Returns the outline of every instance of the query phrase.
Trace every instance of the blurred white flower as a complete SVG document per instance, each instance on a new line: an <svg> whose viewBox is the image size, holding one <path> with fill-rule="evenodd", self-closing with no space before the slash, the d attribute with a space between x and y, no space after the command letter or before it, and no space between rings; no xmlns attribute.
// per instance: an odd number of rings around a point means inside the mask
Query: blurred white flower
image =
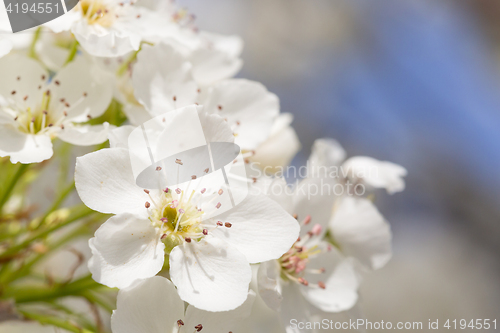
<svg viewBox="0 0 500 333"><path fill-rule="evenodd" d="M358 298L357 291L360 281L360 276L352 259L346 257L334 246L322 240L326 232L325 228L329 220L332 205L335 198L331 194L308 191L321 182L317 179L306 179L299 184L291 195L284 181L277 179L271 185L270 196L284 207L297 218L301 221L301 235L294 245L279 259L266 262L260 265L258 275L258 287L260 296L270 308L279 311L283 323L289 333L294 331L289 327L291 319L308 318L311 306L326 312L338 312L347 310L354 306ZM283 190L277 191L278 187Z"/></svg>
<svg viewBox="0 0 500 333"><path fill-rule="evenodd" d="M161 277L153 277L148 279L138 281L128 288L120 290L118 294L117 307L112 316L112 327L113 333L135 333L139 332L158 333L181 333L204 332L213 333L238 331L241 320L249 316L255 297L255 293L251 291L247 293L246 301L235 310L215 313L200 310L190 305L185 308L184 302L180 299L173 284L168 279Z"/></svg>
<svg viewBox="0 0 500 333"><path fill-rule="evenodd" d="M138 56L138 61L133 68L132 81L133 88L121 89L129 91L125 95L135 94L135 98L128 98L134 106L126 109L130 119L144 120L144 110L136 105L133 101L137 101L145 107L151 117L155 116L174 109L195 103L202 105L209 114L217 114L226 119L234 134L236 143L245 151L255 151L256 156L252 160L266 166L278 167L288 164L300 147L296 132L290 127L293 117L289 114L279 114L279 100L276 95L271 93L260 83L242 79L230 79L219 81L210 86L204 87L200 86L194 78L194 65L184 55L171 45L162 43L153 47L145 45Z"/></svg>
<svg viewBox="0 0 500 333"><path fill-rule="evenodd" d="M95 280L111 287L125 288L138 279L154 276L162 269L164 262L164 250L169 256L170 276L182 299L198 308L210 311L224 311L236 308L245 300L251 276L250 264L278 258L289 249L298 236L299 228L297 222L275 202L265 196L251 195L234 208L214 218L209 218L222 206L220 178L211 178L211 174L180 185L176 188L167 188L163 190L145 190L136 185L130 162L126 139L130 131L126 128L119 128L113 133L111 143L114 148L101 150L77 159L75 179L78 192L84 203L92 209L105 213L119 214L112 217L99 228L90 243L93 255L89 267ZM205 114L199 106L198 111L204 131L218 138L207 142L232 142L234 138L228 125L221 116Z"/></svg>
<svg viewBox="0 0 500 333"><path fill-rule="evenodd" d="M92 66L82 58L78 58L64 68L52 78L37 62L22 56L11 55L0 59L0 70L2 77L0 84L0 156L10 156L11 163L36 163L50 158L53 153L51 140L57 136L64 141L77 145L91 145L101 143L107 140L108 124L92 126L88 125L77 125L102 114L110 103L112 92L108 83L110 78L94 71Z"/></svg>
<svg viewBox="0 0 500 333"><path fill-rule="evenodd" d="M328 224L322 226L330 230L330 237L340 249L344 255L355 258L365 267L373 269L378 269L384 266L390 259L392 255L392 248L391 244L392 236L389 224L379 212L373 203L367 198L357 195L356 192L345 187L341 194L336 197ZM311 170L308 174L315 179L321 179L332 186L339 185L345 185L347 181L352 181L356 184L366 184L373 188L375 183L380 187L386 187L389 193L404 189L404 181L401 177L406 174L406 170L398 165L388 162L380 162L374 159L366 157L353 157L341 164L345 158L345 152L336 140L326 139L320 139L315 142L311 156L307 164Z"/></svg>
<svg viewBox="0 0 500 333"><path fill-rule="evenodd" d="M333 178L330 172L335 171L337 177L343 178L357 184L363 184L375 188L385 188L390 195L404 190L405 184L403 177L407 176L407 171L404 167L390 162L380 161L370 157L360 156L356 156L345 160L346 153L338 142L332 139L319 139L314 142L309 162L310 169L308 173L308 177L326 177Z"/></svg>
<svg viewBox="0 0 500 333"><path fill-rule="evenodd" d="M91 55L101 57L115 57L124 55L129 52L138 50L142 41L170 34L172 28L175 32L178 27L172 20L158 14L144 7L135 6L135 1L129 0L80 0L76 7L68 13L59 18L44 24L55 32L71 30L82 47Z"/></svg>

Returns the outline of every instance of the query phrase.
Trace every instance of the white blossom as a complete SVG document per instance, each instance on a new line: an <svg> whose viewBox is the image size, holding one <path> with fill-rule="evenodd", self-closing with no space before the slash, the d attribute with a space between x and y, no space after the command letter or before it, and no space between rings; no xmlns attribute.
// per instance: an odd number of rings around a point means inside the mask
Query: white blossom
<svg viewBox="0 0 500 333"><path fill-rule="evenodd" d="M154 277L144 280L139 280L130 287L120 290L118 294L117 307L112 316L112 327L113 333L135 333L139 332L158 333L181 333L204 332L213 333L239 331L241 320L249 316L255 296L253 291L248 292L245 302L235 310L217 313L200 310L190 305L185 308L184 302L180 299L173 284L168 279L161 277Z"/></svg>
<svg viewBox="0 0 500 333"><path fill-rule="evenodd" d="M0 70L2 77L0 84L0 156L10 156L11 162L36 163L48 159L52 156L52 139L58 137L64 141L78 145L91 145L101 143L107 140L108 123L93 126L87 125L78 125L86 122L91 118L99 116L105 111L111 99L112 92L108 84L108 77L94 72L91 66L82 58L78 58L64 68L52 78L37 62L22 56L10 55L0 59Z"/></svg>
<svg viewBox="0 0 500 333"><path fill-rule="evenodd" d="M228 203L222 200L223 188L216 173L182 184L178 187L159 190L140 188L135 182L126 141L128 131L125 127L113 134L111 142L114 148L101 150L77 159L75 179L78 192L84 203L91 208L100 212L116 214L101 226L90 241L93 256L88 265L95 280L111 287L127 288L135 280L153 276L163 268L165 251L169 257L170 276L182 299L198 308L210 311L222 311L234 309L245 300L251 276L249 264L278 258L289 249L298 236L298 223L276 203L265 196L250 195L237 206L218 216L217 210ZM203 113L201 106L198 110L204 131L211 136L209 142L232 142L234 137L227 123L220 116ZM195 107L191 106L179 111L190 110Z"/></svg>

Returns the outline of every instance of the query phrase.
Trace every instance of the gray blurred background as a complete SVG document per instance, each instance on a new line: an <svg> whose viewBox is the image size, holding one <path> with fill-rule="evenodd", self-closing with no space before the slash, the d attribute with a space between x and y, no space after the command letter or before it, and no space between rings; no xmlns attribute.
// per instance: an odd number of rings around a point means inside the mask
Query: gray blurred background
<svg viewBox="0 0 500 333"><path fill-rule="evenodd" d="M368 320L401 321L419 321L455 319L500 319L500 45L500 2L492 0L228 0L177 0L180 4L196 15L199 28L216 32L241 35L245 41L244 68L239 76L260 81L280 97L282 111L295 114L294 125L304 147L293 162L298 166L305 163L314 140L321 137L334 137L345 147L349 155L366 155L400 164L408 168L407 190L391 197L382 192L377 198L378 207L392 224L394 235L394 258L385 268L370 275L363 284L361 305Z"/></svg>

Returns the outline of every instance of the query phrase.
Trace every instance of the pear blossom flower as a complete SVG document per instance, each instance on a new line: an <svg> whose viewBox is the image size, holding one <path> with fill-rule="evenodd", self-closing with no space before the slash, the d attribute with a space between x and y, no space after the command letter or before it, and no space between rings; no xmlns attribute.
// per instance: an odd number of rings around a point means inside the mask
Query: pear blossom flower
<svg viewBox="0 0 500 333"><path fill-rule="evenodd" d="M380 269L389 261L392 255L392 248L391 244L392 236L390 226L371 201L365 197L356 195L356 193L348 193L348 187L341 195L336 197L330 217L322 224L325 229L330 230L330 235L332 239L339 247L344 255L355 258L365 267L371 269ZM404 186L403 176L406 175L406 170L401 166L388 162L383 162L367 157L352 157L343 162L346 155L344 150L335 140L327 139L321 139L316 141L308 164L310 169L309 176L320 181L343 184L347 181L353 181L358 184L367 185L371 189L378 187L386 188L389 193L402 190ZM335 168L334 175L339 178L332 178L328 168Z"/></svg>
<svg viewBox="0 0 500 333"><path fill-rule="evenodd" d="M49 28L56 33L69 30L73 33L80 44L89 54L99 57L115 57L122 56L130 52L139 50L141 42L150 38L154 39L160 36L169 34L172 28L174 32L177 28L175 24L152 11L144 7L135 5L135 1L129 0L80 0L73 10L63 16L45 24Z"/></svg>
<svg viewBox="0 0 500 333"><path fill-rule="evenodd" d="M235 142L251 157L254 150L261 148L261 157L263 161L281 165L293 157L300 145L293 129L289 126L293 118L289 115L279 116L279 100L276 95L271 93L260 83L242 79L234 79L222 80L208 87L201 87L193 77L193 64L186 59L182 54L169 44L162 43L152 47L146 45L138 55L138 60L133 69L132 82L136 100L143 105L152 117L164 112L195 103L204 106L206 112L210 114L216 114L226 119L235 137ZM280 147L283 142L287 143L288 148L284 152ZM269 155L281 156L279 160L275 157L271 162ZM143 118L138 115L131 118Z"/></svg>
<svg viewBox="0 0 500 333"><path fill-rule="evenodd" d="M101 226L90 241L93 256L89 262L89 268L95 280L110 287L126 288L136 280L155 276L164 266L164 251L169 257L170 277L182 299L200 309L211 311L225 311L234 309L245 301L251 276L250 264L278 258L287 251L297 238L299 230L298 223L274 201L264 196L250 195L234 208L213 218L222 205L228 205L221 198L225 190L211 174L182 184L175 188L145 189L138 186L133 175L127 138L131 128L121 128L113 131L111 142L112 148L100 150L77 159L75 178L77 190L84 203L91 208L100 212L116 214ZM205 113L202 107L197 107L204 133L210 133L210 142L233 142L234 138L229 127L222 117ZM194 105L179 111L192 110ZM183 165L182 161L175 160L176 164Z"/></svg>
<svg viewBox="0 0 500 333"><path fill-rule="evenodd" d="M326 231L324 227L328 223L334 198L328 194L309 191L313 186L321 183L316 179L305 179L296 187L293 193L287 192L288 187L285 182L278 178L271 185L270 196L284 207L300 221L301 231L300 236L289 250L279 259L261 263L259 269L257 278L259 294L268 307L279 312L283 324L287 332L295 332L289 327L291 319L303 318L309 314L312 307L325 312L335 313L347 310L354 306L358 298L357 291L361 278L354 260L345 256L333 245L323 240ZM275 191L279 187L283 191Z"/></svg>
<svg viewBox="0 0 500 333"><path fill-rule="evenodd" d="M120 290L118 294L117 309L113 311L111 322L113 333L135 333L139 332L158 333L182 333L205 332L211 333L222 332L238 332L241 320L249 317L255 297L255 293L250 291L244 303L235 310L217 313L200 310L190 305L185 308L184 302L180 299L173 284L168 279L161 277L153 277L145 280L139 280L130 287Z"/></svg>
<svg viewBox="0 0 500 333"><path fill-rule="evenodd" d="M37 163L50 158L53 153L51 140L57 137L64 141L77 145L91 145L101 143L107 140L108 123L92 126L79 124L84 123L93 117L100 116L106 109L111 99L112 91L108 84L108 77L94 72L92 67L83 58L78 58L64 68L52 78L37 62L22 56L11 55L0 59L0 70L2 77L0 84L0 156L10 156L11 163Z"/></svg>
<svg viewBox="0 0 500 333"><path fill-rule="evenodd" d="M405 184L403 177L407 175L407 170L402 166L386 161L380 161L370 157L362 156L355 156L345 160L346 154L344 150L338 142L332 139L319 139L315 141L309 161L310 171L308 170L309 176L332 177L326 173L330 167L336 169L337 176L341 177L352 182L366 185L371 188L385 188L390 195L404 190Z"/></svg>

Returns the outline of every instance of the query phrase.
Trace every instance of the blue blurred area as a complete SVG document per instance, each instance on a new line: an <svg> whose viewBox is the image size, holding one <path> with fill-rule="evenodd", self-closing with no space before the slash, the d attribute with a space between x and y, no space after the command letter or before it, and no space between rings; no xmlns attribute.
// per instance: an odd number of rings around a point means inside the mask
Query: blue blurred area
<svg viewBox="0 0 500 333"><path fill-rule="evenodd" d="M464 180L480 186L494 194L500 194L500 89L497 63L489 55L493 53L482 39L472 19L457 7L424 1L419 2L383 0L375 3L364 1L355 3L370 43L353 43L340 59L335 59L342 65L332 66L332 70L318 71L319 75L303 82L304 94L289 94L282 99L283 109L302 109L308 111L296 113L296 123L315 123L315 132L319 135L333 136L348 144L358 153L391 160L405 165L411 173L419 173L418 167L425 161L436 156L445 157L454 169L441 171L449 173L461 170L471 178ZM433 155L426 155L431 150Z"/></svg>

